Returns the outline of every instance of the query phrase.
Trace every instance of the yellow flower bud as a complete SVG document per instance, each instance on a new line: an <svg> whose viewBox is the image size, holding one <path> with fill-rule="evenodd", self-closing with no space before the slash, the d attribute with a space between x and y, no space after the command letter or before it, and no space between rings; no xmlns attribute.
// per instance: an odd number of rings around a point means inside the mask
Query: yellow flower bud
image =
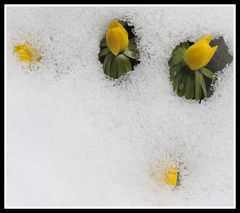
<svg viewBox="0 0 240 213"><path fill-rule="evenodd" d="M38 55L37 51L33 48L31 47L29 43L25 43L14 47L14 52L18 54L19 58L20 61L28 63L37 62L39 62L42 58L42 56Z"/></svg>
<svg viewBox="0 0 240 213"><path fill-rule="evenodd" d="M196 70L201 68L208 64L218 47L217 45L213 47L212 48L209 44L212 38L212 36L210 35L206 35L191 46L185 51L184 56L183 55L184 60L191 70Z"/></svg>
<svg viewBox="0 0 240 213"><path fill-rule="evenodd" d="M107 45L110 50L114 55L118 55L121 52L125 50L128 46L129 41L128 38L128 33L124 27L117 21L113 21L108 27L108 30L106 34L106 39Z"/></svg>
<svg viewBox="0 0 240 213"><path fill-rule="evenodd" d="M162 186L168 185L169 187L174 188L180 183L179 177L180 169L177 162L174 160L175 161L169 160L165 161L161 161L157 162L156 163L153 168L152 175L153 178L158 181L158 183Z"/></svg>
<svg viewBox="0 0 240 213"><path fill-rule="evenodd" d="M166 166L165 171L165 175L164 179L167 184L172 187L176 187L178 178L178 169L176 165L175 165L170 164Z"/></svg>

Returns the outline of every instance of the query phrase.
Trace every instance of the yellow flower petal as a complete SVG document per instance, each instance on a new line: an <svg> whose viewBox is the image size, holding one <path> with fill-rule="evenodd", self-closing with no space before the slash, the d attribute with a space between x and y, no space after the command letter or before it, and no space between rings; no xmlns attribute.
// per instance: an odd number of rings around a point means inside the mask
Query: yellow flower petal
<svg viewBox="0 0 240 213"><path fill-rule="evenodd" d="M118 30L119 29L115 28L113 29L109 29L106 35L106 39L108 48L109 48L114 55L118 55L118 54L120 51L120 42Z"/></svg>
<svg viewBox="0 0 240 213"><path fill-rule="evenodd" d="M118 55L121 52L125 50L128 46L128 42L129 42L128 38L128 34L126 30L119 22L115 21L113 21L109 26L107 31L106 36L107 45L110 50L114 55Z"/></svg>
<svg viewBox="0 0 240 213"><path fill-rule="evenodd" d="M212 46L210 53L209 52L209 57L212 58L218 48L218 45L217 45L213 47Z"/></svg>
<svg viewBox="0 0 240 213"><path fill-rule="evenodd" d="M113 27L118 27L122 28L126 35L127 37L128 35L128 31L127 33L126 29L123 27L124 26L117 21L115 20L113 21L109 24L108 29L115 28Z"/></svg>
<svg viewBox="0 0 240 213"><path fill-rule="evenodd" d="M125 33L124 31L124 34L121 34L120 49L120 51L123 51L128 48L128 42L129 44L128 36L124 35Z"/></svg>
<svg viewBox="0 0 240 213"><path fill-rule="evenodd" d="M42 58L42 56L38 55L36 50L34 48L33 49L29 43L23 43L25 44L21 44L14 47L14 51L17 55L18 53L19 59L20 61L28 63L32 63L37 61L37 62L41 60Z"/></svg>
<svg viewBox="0 0 240 213"><path fill-rule="evenodd" d="M197 41L196 43L203 42L207 44L209 44L212 38L212 35L207 35Z"/></svg>
<svg viewBox="0 0 240 213"><path fill-rule="evenodd" d="M167 165L167 167L165 169L165 177L164 179L165 181L169 186L176 187L178 178L178 168L174 165Z"/></svg>
<svg viewBox="0 0 240 213"><path fill-rule="evenodd" d="M167 185L168 186L172 188L176 188L179 183L179 180L180 168L178 163L174 160L169 159L166 161L156 162L156 164L154 165L152 173L152 177L163 187Z"/></svg>
<svg viewBox="0 0 240 213"><path fill-rule="evenodd" d="M201 68L208 64L211 59L216 51L218 47L218 46L211 47L209 44L211 40L212 36L211 35L207 35L197 41L196 43L191 46L185 51L184 56L183 55L184 60L191 70L196 70Z"/></svg>

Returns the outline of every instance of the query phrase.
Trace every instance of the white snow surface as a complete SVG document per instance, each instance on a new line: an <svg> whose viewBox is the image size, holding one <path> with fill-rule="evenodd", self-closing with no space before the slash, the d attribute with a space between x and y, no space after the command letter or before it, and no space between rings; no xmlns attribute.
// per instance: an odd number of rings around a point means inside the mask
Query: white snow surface
<svg viewBox="0 0 240 213"><path fill-rule="evenodd" d="M194 41L207 34L211 34L216 38L223 35L229 47L229 52L233 55L233 7L204 6L192 7L167 6L151 7L17 7L7 7L7 70L7 100L6 181L6 207L34 207L133 206L233 206L233 174L233 147L234 143L233 130L234 71L232 63L221 73L213 96L200 104L177 96L172 90L167 62L174 47L187 39ZM108 23L117 17L126 20L135 26L135 32L139 38L138 45L141 52L141 63L127 76L121 80L112 81L105 77L102 68L102 64L98 61L99 43L106 31ZM174 190L162 186L151 176L154 165L158 162L175 161L184 163L186 172L182 174L180 186ZM43 60L30 70L20 62L13 52L14 45L29 41L42 52Z"/></svg>

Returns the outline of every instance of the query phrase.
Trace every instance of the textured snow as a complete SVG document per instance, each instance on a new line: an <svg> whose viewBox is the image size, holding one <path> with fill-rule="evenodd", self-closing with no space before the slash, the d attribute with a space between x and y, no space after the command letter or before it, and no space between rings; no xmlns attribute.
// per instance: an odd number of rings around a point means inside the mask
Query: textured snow
<svg viewBox="0 0 240 213"><path fill-rule="evenodd" d="M223 35L233 55L233 7L166 7L7 7L7 97L6 186L6 207L76 206L229 206L233 206L233 143L233 112L234 74L233 63L228 66L220 76L213 96L201 104L178 97L172 90L172 86L170 82L167 62L174 47L181 41L190 40L194 41L206 34L212 34L214 38ZM135 26L136 33L139 37L138 47L141 51L141 62L129 76L124 77L122 82L109 80L103 75L102 64L98 61L99 43L106 31L108 23L114 18L121 18L128 21ZM159 184L152 176L154 166L166 161L183 162L181 184L177 189L173 190ZM14 45L28 41L42 52L44 59L30 70L19 61L13 50Z"/></svg>

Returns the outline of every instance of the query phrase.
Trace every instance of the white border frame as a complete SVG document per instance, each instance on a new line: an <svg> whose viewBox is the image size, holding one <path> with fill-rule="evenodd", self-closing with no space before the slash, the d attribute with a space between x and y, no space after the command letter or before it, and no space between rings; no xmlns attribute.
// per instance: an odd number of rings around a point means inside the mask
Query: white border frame
<svg viewBox="0 0 240 213"><path fill-rule="evenodd" d="M137 5L131 4L116 4L112 5L106 4L86 4L82 5L78 4L41 4L4 4L4 83L5 81L4 88L4 144L4 208L7 209L70 209L193 209L191 208L198 209L232 209L236 208L236 98L235 100L236 94L236 38L236 5L234 4L186 4L187 5L179 4L135 4ZM7 79L6 75L7 65L7 40L6 42L7 34L7 8L10 7L177 7L199 7L197 6L205 7L233 7L234 10L233 15L233 52L233 62L234 80L233 85L234 89L233 94L233 110L234 126L233 135L234 133L233 156L234 161L233 164L233 200L234 206L231 207L227 206L185 206L187 207L179 206L175 206L171 207L167 206L41 206L37 207L19 206L6 206L7 189L6 185L7 177L6 172L7 174L6 152L7 154L7 115Z"/></svg>

